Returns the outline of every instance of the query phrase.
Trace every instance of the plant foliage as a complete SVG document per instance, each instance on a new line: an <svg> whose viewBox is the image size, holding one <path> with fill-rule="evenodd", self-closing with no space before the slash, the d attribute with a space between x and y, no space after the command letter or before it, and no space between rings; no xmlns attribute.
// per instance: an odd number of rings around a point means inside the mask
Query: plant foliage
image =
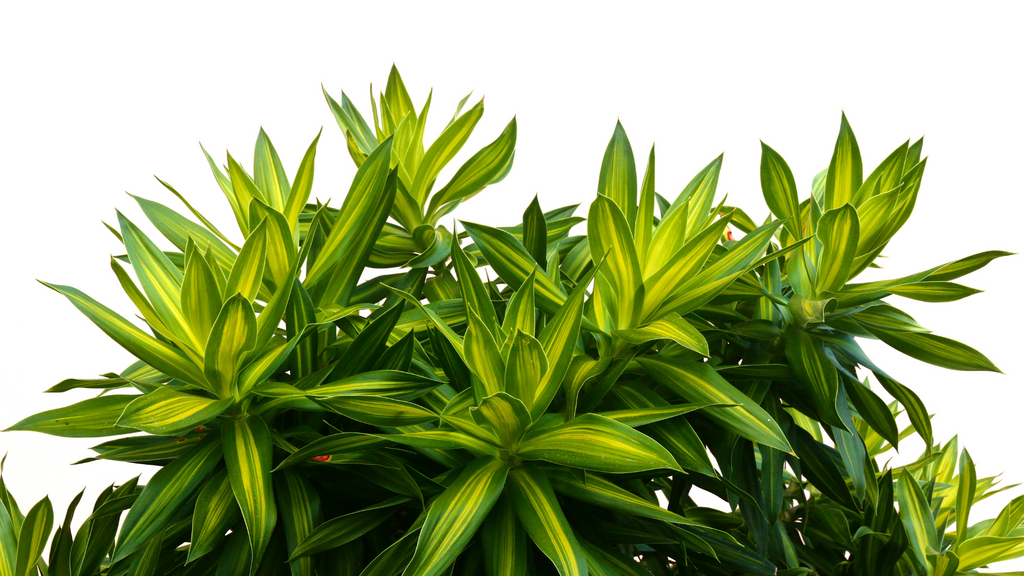
<svg viewBox="0 0 1024 576"><path fill-rule="evenodd" d="M926 166L921 141L903 143L866 177L855 136L844 115L832 160L802 195L783 156L764 143L760 179L771 217L760 225L715 197L723 157L715 158L672 198L657 193L653 147L641 174L621 123L612 133L584 225L573 206L544 211L536 198L513 225L441 224L458 206L504 178L514 162L516 121L460 164L454 162L483 114L483 103L463 99L434 142L424 139L433 97L417 107L395 68L367 117L347 97L324 94L358 169L339 208L312 196L317 137L290 178L266 132L258 133L251 173L229 154L221 167L206 153L216 183L232 208L238 232L223 233L163 180L192 216L151 200L135 198L159 240L118 211L113 233L124 248L110 265L146 329L72 287L46 282L138 361L97 379L67 379L47 391L99 390L99 396L26 418L9 428L70 437L108 437L88 460L114 460L158 467L145 486L136 479L104 490L80 529L71 531L77 498L51 537L53 510L45 499L24 515L0 481L0 576L164 575L563 576L730 574L954 575L1024 554L1024 499L1014 499L995 520L971 517L972 504L999 491L994 478L979 478L968 452L934 440L928 412L916 393L869 360L856 339L877 339L918 360L956 370L998 370L980 351L927 330L895 305L891 296L945 303L977 292L953 281L1008 253L986 251L900 278L858 283L913 212ZM912 433L923 437L927 450L911 465L888 467L888 453ZM721 499L721 511L696 504L698 491ZM896 418L904 412L912 424L900 430Z"/></svg>

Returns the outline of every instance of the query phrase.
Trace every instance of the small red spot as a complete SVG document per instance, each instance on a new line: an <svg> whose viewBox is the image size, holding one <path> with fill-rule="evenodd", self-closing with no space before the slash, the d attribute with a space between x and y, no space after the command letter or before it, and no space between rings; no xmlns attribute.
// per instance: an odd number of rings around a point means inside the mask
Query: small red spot
<svg viewBox="0 0 1024 576"><path fill-rule="evenodd" d="M321 456L316 456L311 458L311 460L322 462L328 461L331 457L328 455L325 455Z"/></svg>
<svg viewBox="0 0 1024 576"><path fill-rule="evenodd" d="M186 439L184 438L180 438L175 442L180 443L182 443L186 441Z"/></svg>
<svg viewBox="0 0 1024 576"><path fill-rule="evenodd" d="M196 428L196 431L199 432L205 431L206 429L207 428L201 426Z"/></svg>
<svg viewBox="0 0 1024 576"><path fill-rule="evenodd" d="M201 435L197 438L201 439L205 438L205 435Z"/></svg>
<svg viewBox="0 0 1024 576"><path fill-rule="evenodd" d="M729 241L734 241L735 239L731 230L732 229L727 229L726 234L726 239Z"/></svg>

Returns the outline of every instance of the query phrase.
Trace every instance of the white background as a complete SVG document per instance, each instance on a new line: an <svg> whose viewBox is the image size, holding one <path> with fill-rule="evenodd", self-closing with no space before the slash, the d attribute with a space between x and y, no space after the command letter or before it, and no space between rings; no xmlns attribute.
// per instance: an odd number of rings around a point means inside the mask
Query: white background
<svg viewBox="0 0 1024 576"><path fill-rule="evenodd" d="M814 174L828 164L843 109L858 136L866 173L902 142L926 134L928 169L915 215L888 248L886 276L896 277L987 249L1021 250L1022 71L1021 5L1008 2L943 8L932 4L862 4L848 10L801 2L777 6L736 3L720 8L518 2L491 9L480 5L389 3L375 10L308 2L258 6L185 6L165 10L148 3L22 3L0 6L0 151L4 329L0 338L0 426L86 397L90 394L43 395L42 390L67 377L87 377L124 368L131 359L62 298L33 279L74 285L126 315L134 313L107 264L121 246L99 221L115 222L115 206L137 222L145 219L124 190L185 210L151 176L155 173L172 184L225 230L234 220L201 155L198 140L221 162L226 148L249 167L259 125L267 129L291 175L319 127L323 126L313 195L339 203L355 170L319 88L322 82L336 98L343 87L369 117L368 83L382 89L392 62L397 63L418 106L435 89L427 136L434 137L464 94L486 95L486 113L465 151L474 151L494 138L515 113L519 124L518 154L511 176L455 212L458 218L498 225L513 224L536 193L545 209L582 202L581 215L595 193L601 156L618 116L631 138L641 173L652 140L658 139L658 192L673 198L695 172L724 150L726 154L719 190L759 221L768 215L759 188L759 137L787 158L805 197ZM1021 256L999 260L964 281L987 292L950 305L894 301L938 334L955 337L985 352L1007 375L951 372L918 363L875 343L865 345L876 361L918 392L933 413L938 440L957 434L985 476L1005 471L1005 482L1024 482L1022 451ZM11 432L0 434L0 453L9 453L4 478L24 508L49 493L59 517L76 491L87 485L88 506L103 486L153 469L112 462L70 467L99 442ZM974 520L993 516L1011 496L1004 493L975 507ZM903 458L916 456L920 447L907 442Z"/></svg>

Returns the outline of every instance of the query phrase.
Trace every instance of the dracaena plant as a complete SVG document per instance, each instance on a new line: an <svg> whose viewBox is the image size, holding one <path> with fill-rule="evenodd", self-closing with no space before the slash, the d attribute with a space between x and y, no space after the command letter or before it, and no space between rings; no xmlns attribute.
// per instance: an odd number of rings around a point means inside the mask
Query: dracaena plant
<svg viewBox="0 0 1024 576"><path fill-rule="evenodd" d="M700 574L958 574L1024 552L1018 500L996 519L967 526L971 502L994 493L992 479L978 479L967 455L954 482L955 443L934 447L928 413L917 395L867 358L856 338L877 338L914 358L959 370L995 370L982 353L931 333L886 300L893 295L941 303L975 292L951 281L1007 253L984 252L896 280L852 283L875 260L915 207L924 167L921 142L904 144L864 179L857 143L844 116L832 161L803 200L782 156L763 145L761 185L772 216L759 227L742 210L715 199L722 158L710 162L671 200L656 192L653 147L641 179L625 130L618 124L608 145L582 235L573 235L576 205L544 211L536 197L518 223L439 225L459 204L505 177L514 158L515 121L438 187L434 180L462 149L483 112L482 101L463 113L465 98L433 144L423 142L432 93L418 112L395 68L373 107L372 129L347 96L326 97L358 169L339 208L311 199L316 138L290 180L267 134L259 131L251 176L230 154L223 170L206 154L217 183L232 207L241 240L235 243L164 182L196 219L138 197L144 215L172 247L165 251L122 213L111 229L126 249L111 265L149 332L73 288L48 283L139 361L99 379L67 379L49 390L100 389L100 396L26 418L10 428L83 438L133 434L96 445L92 457L160 467L144 487L135 479L103 491L85 525L72 535L73 503L51 542L48 565L40 557L54 516L47 500L23 518L10 494L0 489L0 574L28 575L33 566L47 575L194 574L578 576ZM929 447L913 465L890 469L878 459L913 432ZM723 511L696 505L697 490L721 497ZM867 374L896 400L888 405L871 389ZM904 411L912 424L901 433L895 418ZM371 268L399 268L361 281Z"/></svg>

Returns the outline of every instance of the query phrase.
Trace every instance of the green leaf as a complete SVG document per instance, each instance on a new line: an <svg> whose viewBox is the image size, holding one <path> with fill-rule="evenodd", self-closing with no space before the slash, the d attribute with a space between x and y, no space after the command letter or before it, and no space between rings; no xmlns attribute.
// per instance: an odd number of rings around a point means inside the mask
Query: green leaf
<svg viewBox="0 0 1024 576"><path fill-rule="evenodd" d="M681 516L634 494L596 474L587 474L585 478L571 471L550 469L546 471L554 490L571 498L592 504L597 507L629 515L683 525L704 526L698 522Z"/></svg>
<svg viewBox="0 0 1024 576"><path fill-rule="evenodd" d="M637 179L636 168L632 150L627 136L620 122L617 121L612 137L606 149L602 163L598 185L598 194L608 198L619 207L625 218L629 229L632 230L636 220L637 204ZM595 254L604 255L596 250Z"/></svg>
<svg viewBox="0 0 1024 576"><path fill-rule="evenodd" d="M54 517L52 506L48 497L45 497L30 509L22 524L18 538L16 565L14 572L14 576L30 576L41 557L50 535Z"/></svg>
<svg viewBox="0 0 1024 576"><path fill-rule="evenodd" d="M724 406L723 404L711 403L686 403L688 404L666 405L654 407L632 408L600 412L598 414L634 428L658 422L699 410L710 407Z"/></svg>
<svg viewBox="0 0 1024 576"><path fill-rule="evenodd" d="M636 224L634 228L635 243L637 256L642 268L646 266L648 250L651 244L654 227L654 206L656 202L655 181L655 148L653 143L641 187Z"/></svg>
<svg viewBox="0 0 1024 576"><path fill-rule="evenodd" d="M173 335L195 351L201 348L198 339L192 331L183 314L179 302L183 274L147 236L119 212L117 214L126 249L133 268L142 286L160 320L172 331Z"/></svg>
<svg viewBox="0 0 1024 576"><path fill-rule="evenodd" d="M519 290L530 275L537 271L539 266L519 240L506 231L464 221L462 224L495 272L515 290ZM537 306L548 315L555 315L566 298L562 292L541 270L535 274L534 287Z"/></svg>
<svg viewBox="0 0 1024 576"><path fill-rule="evenodd" d="M955 283L942 281L927 281L891 287L888 291L894 294L911 299L926 302L949 302L959 300L982 291Z"/></svg>
<svg viewBox="0 0 1024 576"><path fill-rule="evenodd" d="M935 522L929 502L922 491L916 479L908 472L904 471L898 478L896 486L896 495L899 505L900 517L907 532L914 555L921 566L928 566L928 557L931 551L936 551L940 549L935 526Z"/></svg>
<svg viewBox="0 0 1024 576"><path fill-rule="evenodd" d="M958 486L955 503L957 536L953 546L954 551L959 551L960 546L967 541L968 521L971 507L975 499L977 484L977 476L974 463L968 452L964 450L960 457L959 463Z"/></svg>
<svg viewBox="0 0 1024 576"><path fill-rule="evenodd" d="M644 284L644 297L642 318L651 318L658 309L701 271L728 225L730 221L728 217L717 221L685 243L668 258L661 267L653 270L648 266ZM656 244L652 244L650 265L657 253Z"/></svg>
<svg viewBox="0 0 1024 576"><path fill-rule="evenodd" d="M283 212L286 217L291 228L297 231L298 227L299 217L309 198L311 192L314 174L316 149L322 129L314 139L308 148L302 160L293 180Z"/></svg>
<svg viewBox="0 0 1024 576"><path fill-rule="evenodd" d="M761 146L760 178L763 195L770 210L779 220L784 220L786 229L797 239L804 237L801 227L799 202L796 184L793 174L785 160L777 152L762 141Z"/></svg>
<svg viewBox="0 0 1024 576"><path fill-rule="evenodd" d="M504 461L491 457L480 457L469 464L458 477L429 507L412 560L403 573L404 576L437 576L453 563L476 532L502 492L508 472L508 466Z"/></svg>
<svg viewBox="0 0 1024 576"><path fill-rule="evenodd" d="M970 539L961 546L958 554L960 561L958 569L962 571L966 571L1000 561L1019 557L1024 550L1024 537L1003 537L981 536Z"/></svg>
<svg viewBox="0 0 1024 576"><path fill-rule="evenodd" d="M561 576L587 576L587 561L571 527L560 506L547 476L536 467L529 464L521 464L510 471L508 475L508 492L517 516L535 544L553 563Z"/></svg>
<svg viewBox="0 0 1024 576"><path fill-rule="evenodd" d="M461 294L468 310L472 310L483 322L485 326L494 338L499 338L500 331L495 310L488 293L479 275L460 245L456 235L452 235L451 258L454 265Z"/></svg>
<svg viewBox="0 0 1024 576"><path fill-rule="evenodd" d="M498 138L480 150L461 166L449 182L430 199L428 214L433 218L440 213L447 212L446 206L471 197L493 182L511 162L514 155L517 135L517 125L515 116L505 128Z"/></svg>
<svg viewBox="0 0 1024 576"><path fill-rule="evenodd" d="M229 298L237 294L242 294L250 303L255 299L261 287L266 265L267 243L267 222L263 221L257 225L248 236L228 275L224 290L224 295Z"/></svg>
<svg viewBox="0 0 1024 576"><path fill-rule="evenodd" d="M907 355L927 363L954 370L969 371L984 371L1001 372L988 358L974 348L947 338L928 333L895 332L869 327L869 331L888 345Z"/></svg>
<svg viewBox="0 0 1024 576"><path fill-rule="evenodd" d="M530 335L517 328L515 332L511 337L511 343L508 354L504 377L505 390L514 397L527 402L536 397L541 382L549 369L547 357L541 343Z"/></svg>
<svg viewBox="0 0 1024 576"><path fill-rule="evenodd" d="M191 535L187 561L191 562L213 551L225 534L240 518L240 513L233 494L226 470L222 470L205 483L198 495L192 519Z"/></svg>
<svg viewBox="0 0 1024 576"><path fill-rule="evenodd" d="M537 196L535 196L523 215L523 244L536 262L545 267L547 260L547 224Z"/></svg>
<svg viewBox="0 0 1024 576"><path fill-rule="evenodd" d="M280 463L274 471L281 470L296 464L308 461L313 457L330 456L363 452L389 445L388 441L380 437L368 434L352 432L343 432L325 436L313 441L291 454Z"/></svg>
<svg viewBox="0 0 1024 576"><path fill-rule="evenodd" d="M130 509L121 527L117 548L113 556L113 562L122 560L143 546L149 539L163 530L206 481L222 458L222 447L219 435L211 433L187 453L175 459L155 473Z"/></svg>
<svg viewBox="0 0 1024 576"><path fill-rule="evenodd" d="M514 450L520 438L533 422L528 409L522 401L504 392L499 392L482 399L478 406L470 408L470 413L477 424L493 429L502 446L509 450Z"/></svg>
<svg viewBox="0 0 1024 576"><path fill-rule="evenodd" d="M17 567L18 531L15 527L14 522L9 512L5 503L0 498L0 576L13 576Z"/></svg>
<svg viewBox="0 0 1024 576"><path fill-rule="evenodd" d="M521 440L516 455L525 460L540 460L561 465L609 473L629 473L660 469L680 470L679 466L671 455L660 445L649 437L625 425L605 417L593 413L580 416L564 424L529 434Z"/></svg>
<svg viewBox="0 0 1024 576"><path fill-rule="evenodd" d="M62 437L98 437L130 433L132 430L119 427L117 421L123 411L132 401L142 397L137 395L107 395L85 400L66 407L45 411L28 417L9 427L6 431L34 431Z"/></svg>
<svg viewBox="0 0 1024 576"><path fill-rule="evenodd" d="M507 494L503 494L497 501L481 527L486 576L527 576L528 572L529 543L527 533L516 515L512 500Z"/></svg>
<svg viewBox="0 0 1024 576"><path fill-rule="evenodd" d="M244 419L229 420L223 427L224 439L224 456L231 488L242 514L248 533L254 573L269 543L277 521L277 512L270 473L272 465L272 447L270 430L259 416L251 416Z"/></svg>
<svg viewBox="0 0 1024 576"><path fill-rule="evenodd" d="M379 525L396 512L394 505L408 501L408 498L397 498L374 506L334 518L319 525L305 536L298 544L292 552L290 559L295 560L313 554L341 546L362 536Z"/></svg>
<svg viewBox="0 0 1024 576"><path fill-rule="evenodd" d="M830 499L852 511L857 511L858 508L848 487L836 463L837 458L833 458L831 449L818 442L807 432L798 426L793 426L793 438L796 454L800 460L800 469L803 474L819 491Z"/></svg>
<svg viewBox="0 0 1024 576"><path fill-rule="evenodd" d="M370 396L358 396L354 395L315 400L320 404L331 410L362 423L377 426L393 427L410 426L438 420L438 415L431 410L409 402L384 397Z"/></svg>
<svg viewBox="0 0 1024 576"><path fill-rule="evenodd" d="M483 99L449 125L427 149L408 191L420 206L426 206L430 189L438 175L444 166L453 159L468 139L484 112Z"/></svg>
<svg viewBox="0 0 1024 576"><path fill-rule="evenodd" d="M264 194L269 205L277 211L283 211L290 192L290 186L289 181L277 152L265 131L261 127L256 143L254 155L254 180L256 185Z"/></svg>
<svg viewBox="0 0 1024 576"><path fill-rule="evenodd" d="M209 228L209 224L200 225L184 217L166 206L150 200L132 195L146 216L158 231L165 237L180 251L184 253L190 236L201 248L209 247L218 265L229 269L236 256L221 239L219 232L214 232L215 228ZM160 181L167 187L177 195L176 191L167 184Z"/></svg>
<svg viewBox="0 0 1024 576"><path fill-rule="evenodd" d="M729 430L747 439L792 454L792 448L775 420L754 401L731 385L710 366L702 362L683 362L673 363L659 358L641 357L636 360L656 380L689 401L737 405L732 407L712 408L705 411L705 415Z"/></svg>
<svg viewBox="0 0 1024 576"><path fill-rule="evenodd" d="M136 398L125 407L116 424L121 427L139 430L156 435L173 435L205 423L215 418L232 404L231 398L216 400L174 390L167 387L161 387L154 391Z"/></svg>
<svg viewBox="0 0 1024 576"><path fill-rule="evenodd" d="M419 397L442 384L442 382L419 374L395 370L374 370L350 376L343 379L326 383L306 391L297 391L301 394L306 394L320 398L330 398L355 395L368 395L407 400Z"/></svg>
<svg viewBox="0 0 1024 576"><path fill-rule="evenodd" d="M240 293L236 293L226 301L217 317L206 345L204 372L208 381L213 385L219 398L230 398L236 391L237 377L245 354L255 346L257 325L252 306L247 297Z"/></svg>
<svg viewBox="0 0 1024 576"><path fill-rule="evenodd" d="M663 339L668 339L687 349L698 353L704 356L710 356L707 342L703 335L691 324L677 314L671 313L662 319L631 330L615 330L613 334L633 344L641 344L651 341Z"/></svg>
<svg viewBox="0 0 1024 576"><path fill-rule="evenodd" d="M947 281L955 279L977 270L985 266L994 259L1007 256L1014 255L1014 253L1002 251L987 251L970 256L941 266L926 277L930 281Z"/></svg>
<svg viewBox="0 0 1024 576"><path fill-rule="evenodd" d="M826 177L825 191L822 206L823 212L842 207L845 204L852 202L856 193L862 184L862 165L860 153L855 136L846 118L845 113L842 114L840 131Z"/></svg>
<svg viewBox="0 0 1024 576"><path fill-rule="evenodd" d="M252 224L248 222L248 215L246 212L249 205L253 198L257 198L261 201L265 203L267 202L262 192L256 185L251 178L232 156L229 152L227 155L227 167L233 193L243 214L243 221L245 225L242 229L243 234L248 235L253 228Z"/></svg>
<svg viewBox="0 0 1024 576"><path fill-rule="evenodd" d="M826 355L822 341L796 326L787 327L785 347L786 356L797 378L812 395L811 397L822 421L840 429L847 428L838 414L837 402L839 382L837 369Z"/></svg>
<svg viewBox="0 0 1024 576"><path fill-rule="evenodd" d="M617 205L608 197L599 195L591 205L588 221L588 239L593 253L605 257L605 264L598 273L598 277L604 280L612 289L612 293L603 295L601 299L615 328L628 329L636 325L643 302L637 302L638 296L637 291L643 285L643 281L629 222ZM635 206L635 181L633 194Z"/></svg>
<svg viewBox="0 0 1024 576"><path fill-rule="evenodd" d="M184 317L199 341L205 346L212 328L223 305L221 292L216 277L217 272L212 269L205 258L196 255L188 260L183 278L180 299L180 304Z"/></svg>
<svg viewBox="0 0 1024 576"><path fill-rule="evenodd" d="M839 208L825 212L817 224L815 232L822 245L822 250L817 263L817 274L815 288L816 293L829 293L839 291L850 277L853 262L857 249L859 234L859 223L856 209L851 205L844 205Z"/></svg>
<svg viewBox="0 0 1024 576"><path fill-rule="evenodd" d="M866 201L880 194L885 193L898 187L903 175L905 164L910 143L908 140L890 154L863 182L856 194L852 203L859 207Z"/></svg>
<svg viewBox="0 0 1024 576"><path fill-rule="evenodd" d="M475 398L478 400L504 390L505 386L504 379L505 363L501 355L500 350L491 333L481 319L471 310L467 310L469 322L464 341L464 356L466 364L476 377L473 382Z"/></svg>

